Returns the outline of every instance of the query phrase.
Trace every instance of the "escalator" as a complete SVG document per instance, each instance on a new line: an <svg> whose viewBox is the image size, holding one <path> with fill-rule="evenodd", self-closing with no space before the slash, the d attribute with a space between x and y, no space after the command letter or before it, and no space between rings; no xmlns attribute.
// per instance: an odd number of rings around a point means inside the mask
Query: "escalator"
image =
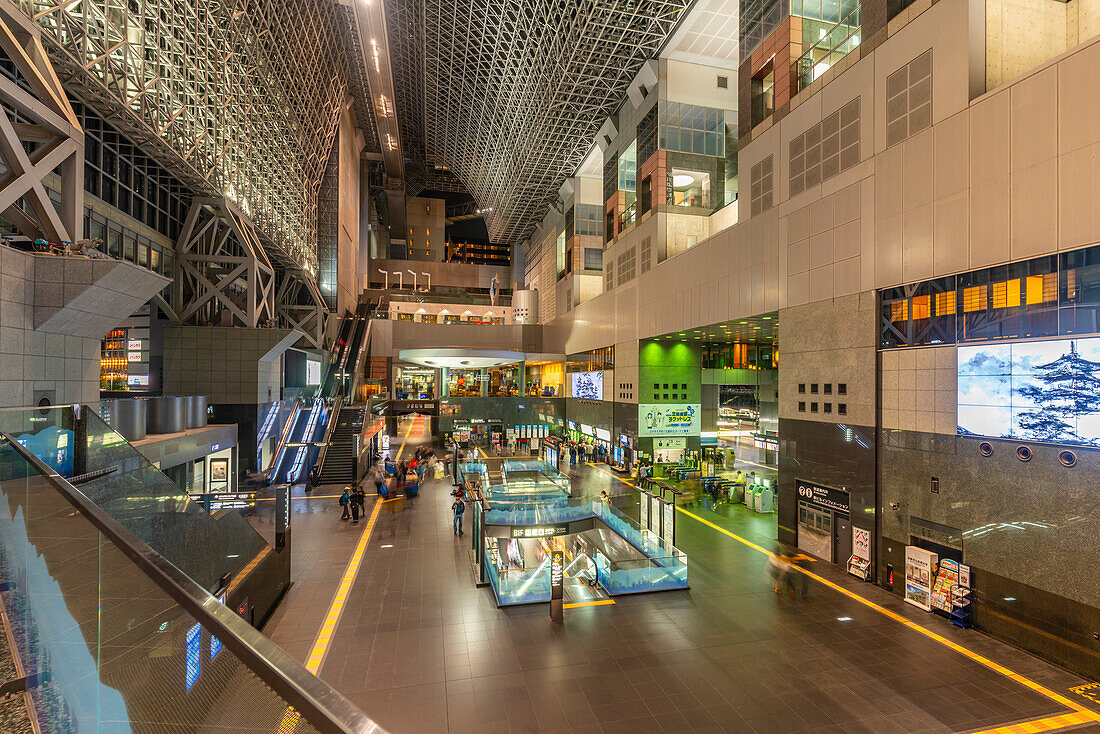
<svg viewBox="0 0 1100 734"><path fill-rule="evenodd" d="M347 316L342 320L337 337L329 353L328 365L319 386L313 396L301 400L296 404L289 422L290 430L285 433L285 438L276 449L275 458L267 473L268 481L273 484L306 482L312 473L315 478L321 474L329 445L334 435L341 407L358 383L358 375L369 342L370 322L366 317L369 311L369 304L360 304L355 314ZM349 434L342 433L337 436L341 443L341 452L345 452L347 445L352 444L358 433Z"/></svg>

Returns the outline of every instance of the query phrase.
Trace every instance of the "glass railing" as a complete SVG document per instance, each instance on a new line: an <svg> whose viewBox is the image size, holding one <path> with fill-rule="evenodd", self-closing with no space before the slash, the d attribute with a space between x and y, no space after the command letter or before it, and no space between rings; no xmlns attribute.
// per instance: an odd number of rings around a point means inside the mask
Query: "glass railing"
<svg viewBox="0 0 1100 734"><path fill-rule="evenodd" d="M89 498L8 436L0 436L0 595L12 643L12 662L21 667L27 681L26 712L38 732L108 731L121 733L162 731L309 732L377 732L379 728L338 693L313 675L94 503Z"/></svg>
<svg viewBox="0 0 1100 734"><path fill-rule="evenodd" d="M398 289L385 290L386 299L391 302L438 303L444 304L479 305L493 305L491 296L487 289L479 289L469 290L464 288L452 286L433 286L430 291L416 291L404 292ZM495 306L510 306L512 301L512 294L511 289L502 288L498 293Z"/></svg>
<svg viewBox="0 0 1100 734"><path fill-rule="evenodd" d="M625 229L636 221L637 215L637 201L627 206L620 216L620 231Z"/></svg>
<svg viewBox="0 0 1100 734"><path fill-rule="evenodd" d="M209 513L86 406L81 408L69 405L44 408L0 410L0 430L9 434L58 474L78 483L84 495L120 524L207 590L215 590L226 575L235 576L270 547L236 510Z"/></svg>
<svg viewBox="0 0 1100 734"><path fill-rule="evenodd" d="M861 5L857 4L850 12L835 25L827 31L794 62L794 69L797 80L798 92L807 87L830 68L858 47L861 39Z"/></svg>

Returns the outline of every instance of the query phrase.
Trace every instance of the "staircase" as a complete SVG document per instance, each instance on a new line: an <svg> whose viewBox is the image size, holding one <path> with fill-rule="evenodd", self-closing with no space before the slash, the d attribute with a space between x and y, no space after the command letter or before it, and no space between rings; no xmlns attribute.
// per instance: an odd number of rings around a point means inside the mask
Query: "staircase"
<svg viewBox="0 0 1100 734"><path fill-rule="evenodd" d="M356 440L362 429L365 413L364 407L358 406L346 406L341 408L328 447L319 479L320 484L350 483L356 481L356 471L357 451Z"/></svg>

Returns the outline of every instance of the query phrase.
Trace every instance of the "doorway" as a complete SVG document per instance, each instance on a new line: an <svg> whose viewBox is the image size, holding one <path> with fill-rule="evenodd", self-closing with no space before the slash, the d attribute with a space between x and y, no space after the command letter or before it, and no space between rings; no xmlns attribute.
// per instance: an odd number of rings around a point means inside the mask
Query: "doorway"
<svg viewBox="0 0 1100 734"><path fill-rule="evenodd" d="M852 554L852 533L851 529L850 518L848 514L835 513L833 525L833 563L846 563Z"/></svg>

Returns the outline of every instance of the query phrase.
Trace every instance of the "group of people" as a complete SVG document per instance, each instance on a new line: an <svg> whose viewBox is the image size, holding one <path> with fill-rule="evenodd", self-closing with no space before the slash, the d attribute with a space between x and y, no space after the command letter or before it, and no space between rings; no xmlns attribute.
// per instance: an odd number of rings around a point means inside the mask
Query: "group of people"
<svg viewBox="0 0 1100 734"><path fill-rule="evenodd" d="M403 495L408 498L415 497L426 474L430 475L436 471L437 461L431 446L420 446L409 461L399 461L392 463L392 469L387 478L387 460L378 459L369 471L366 481L367 485L373 485L377 494L383 501L393 496ZM360 484L354 487L345 487L339 501L342 508L341 520L351 519L353 524L357 524L365 503L365 491ZM415 489L410 485L409 476L416 475Z"/></svg>
<svg viewBox="0 0 1100 734"><path fill-rule="evenodd" d="M342 510L341 520L351 519L353 524L357 524L364 506L365 500L365 492L361 486L349 487L344 488L343 492L340 498L340 503Z"/></svg>
<svg viewBox="0 0 1100 734"><path fill-rule="evenodd" d="M797 586L800 598L805 601L808 597L808 575L798 571L798 567L805 567L806 557L801 555L787 555L778 544L775 552L769 556L768 567L768 575L772 583L773 591L777 594L788 593L791 599L795 598Z"/></svg>

